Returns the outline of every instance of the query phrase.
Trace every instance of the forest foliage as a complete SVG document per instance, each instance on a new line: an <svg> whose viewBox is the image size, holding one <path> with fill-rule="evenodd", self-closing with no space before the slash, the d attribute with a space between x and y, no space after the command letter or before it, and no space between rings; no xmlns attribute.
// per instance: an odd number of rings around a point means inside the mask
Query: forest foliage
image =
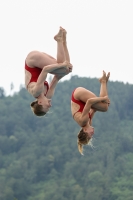
<svg viewBox="0 0 133 200"><path fill-rule="evenodd" d="M75 122L71 116L70 103L71 94L74 88L80 86L87 88L99 96L100 83L96 78L91 78L72 76L70 80L63 81L58 84L53 98L51 111L44 117L36 117L30 110L30 103L33 99L23 87L11 96L5 96L4 88L0 88L0 200L63 200L79 200L83 199L100 200L133 200L133 85L126 83L109 81L108 86L108 91L111 102L108 112L104 113L97 112L93 121L93 125L95 129L95 133L93 141L94 149L89 146L84 147L84 157L78 152L77 143L77 134L80 128Z"/></svg>

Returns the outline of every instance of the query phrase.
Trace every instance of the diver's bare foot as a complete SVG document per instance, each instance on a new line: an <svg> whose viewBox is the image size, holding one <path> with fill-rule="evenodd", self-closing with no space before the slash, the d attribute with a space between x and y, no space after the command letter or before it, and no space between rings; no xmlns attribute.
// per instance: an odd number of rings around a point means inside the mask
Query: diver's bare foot
<svg viewBox="0 0 133 200"><path fill-rule="evenodd" d="M105 71L103 69L103 76L99 79L100 83L102 82L106 82L107 83L110 76L110 71L107 75L107 77Z"/></svg>
<svg viewBox="0 0 133 200"><path fill-rule="evenodd" d="M59 31L54 37L54 39L58 42L62 41L61 42L64 40L63 39L63 30L61 26L59 30Z"/></svg>
<svg viewBox="0 0 133 200"><path fill-rule="evenodd" d="M65 44L66 40L66 36L67 32L64 28L60 27L63 31L63 41Z"/></svg>
<svg viewBox="0 0 133 200"><path fill-rule="evenodd" d="M60 28L63 32L63 42L66 43L66 36L67 32L64 28L60 27Z"/></svg>
<svg viewBox="0 0 133 200"><path fill-rule="evenodd" d="M99 80L101 84L102 81L106 81L106 74L104 70L103 71L103 75Z"/></svg>
<svg viewBox="0 0 133 200"><path fill-rule="evenodd" d="M110 72L109 71L106 77L106 81L107 83L110 76Z"/></svg>

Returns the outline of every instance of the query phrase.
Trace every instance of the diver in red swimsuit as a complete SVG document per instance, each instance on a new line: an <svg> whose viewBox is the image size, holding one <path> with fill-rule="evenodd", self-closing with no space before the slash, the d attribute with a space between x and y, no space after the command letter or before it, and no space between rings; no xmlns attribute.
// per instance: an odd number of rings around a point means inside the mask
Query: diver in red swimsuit
<svg viewBox="0 0 133 200"><path fill-rule="evenodd" d="M28 92L36 99L35 101L30 104L31 108L35 115L40 116L42 116L46 114L49 110L52 105L51 104L51 99L54 94L56 85L60 79L72 71L72 67L73 67L70 61L69 53L67 48L66 35L67 34L66 30L61 27L60 28L58 34L54 36L54 38L57 42L57 60L51 56L45 53L37 51L34 51L30 52L26 58L25 63L25 85ZM48 72L54 76L50 84L46 81L47 76Z"/></svg>
<svg viewBox="0 0 133 200"><path fill-rule="evenodd" d="M31 77L30 81L27 86L28 89L28 85L32 82L37 82L37 80L39 76L42 71L43 70L37 67L32 68L27 66L25 62L25 70L29 71L31 73ZM47 88L45 93L44 94L45 97L49 89L49 85L47 81L44 81L44 86L48 87Z"/></svg>
<svg viewBox="0 0 133 200"><path fill-rule="evenodd" d="M82 87L79 87L75 89L72 93L71 100L71 110L73 118L78 124L81 128L80 132L78 134L78 139L77 144L78 142L78 148L80 153L83 154L83 145L89 144L90 143L91 144L92 139L94 132L94 128L90 125L92 125L92 118L93 118L96 111L106 112L110 103L110 101L108 97L107 88L107 84L110 74L111 73L106 74L103 70L103 75L99 80L101 84L100 94L98 98L95 94L88 90Z"/></svg>

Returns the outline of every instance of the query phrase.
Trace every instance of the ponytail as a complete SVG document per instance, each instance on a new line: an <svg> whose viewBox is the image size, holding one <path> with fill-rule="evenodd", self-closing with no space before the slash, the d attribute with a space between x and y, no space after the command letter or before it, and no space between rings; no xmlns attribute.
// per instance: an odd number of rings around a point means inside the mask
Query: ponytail
<svg viewBox="0 0 133 200"><path fill-rule="evenodd" d="M78 145L78 149L81 154L82 156L83 154L83 146L79 141L78 139L77 143Z"/></svg>
<svg viewBox="0 0 133 200"><path fill-rule="evenodd" d="M88 137L86 132L84 132L83 127L78 134L78 140L77 141L78 149L82 156L83 154L84 156L83 151L83 145L88 145L88 144L92 147L93 147L92 142L92 138L90 138Z"/></svg>

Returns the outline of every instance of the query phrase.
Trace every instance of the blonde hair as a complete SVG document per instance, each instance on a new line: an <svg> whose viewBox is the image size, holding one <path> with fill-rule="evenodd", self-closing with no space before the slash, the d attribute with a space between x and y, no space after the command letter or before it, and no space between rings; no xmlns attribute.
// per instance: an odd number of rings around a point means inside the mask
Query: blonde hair
<svg viewBox="0 0 133 200"><path fill-rule="evenodd" d="M35 101L30 104L31 109L36 116L43 116L47 113L43 111L43 109L42 105L40 105L39 106L38 101Z"/></svg>
<svg viewBox="0 0 133 200"><path fill-rule="evenodd" d="M79 152L83 155L83 145L91 145L92 147L92 138L88 138L87 133L83 131L83 127L78 134L78 138L77 143Z"/></svg>

